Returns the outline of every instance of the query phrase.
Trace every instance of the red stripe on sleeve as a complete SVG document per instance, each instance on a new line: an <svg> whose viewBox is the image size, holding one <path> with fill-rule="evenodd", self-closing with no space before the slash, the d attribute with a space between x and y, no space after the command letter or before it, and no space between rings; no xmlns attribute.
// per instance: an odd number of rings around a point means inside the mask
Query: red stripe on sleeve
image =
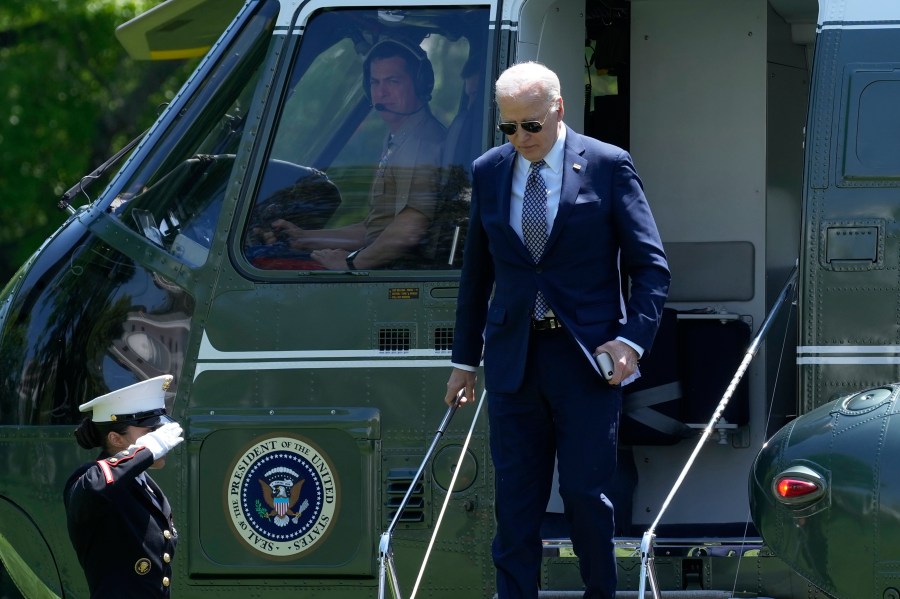
<svg viewBox="0 0 900 599"><path fill-rule="evenodd" d="M105 477L106 483L110 484L114 482L114 478L110 466L105 460L101 460L97 462Z"/></svg>

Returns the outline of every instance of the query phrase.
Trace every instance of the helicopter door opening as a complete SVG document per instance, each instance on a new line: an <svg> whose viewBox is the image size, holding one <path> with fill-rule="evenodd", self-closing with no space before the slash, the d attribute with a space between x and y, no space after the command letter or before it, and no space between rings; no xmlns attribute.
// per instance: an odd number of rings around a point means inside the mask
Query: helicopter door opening
<svg viewBox="0 0 900 599"><path fill-rule="evenodd" d="M630 151L641 178L670 261L673 278L664 328L641 364L642 378L626 392L621 432L626 454L621 457L621 533L639 533L671 486L670 474L688 455L699 425L706 422L740 360L754 323L760 323L776 293L772 282L782 282L796 261L800 226L803 144L809 73L804 42L793 39L791 22L778 12L778 3L696 0L674 3L657 0L639 2L587 0L583 14L561 4L524 2L519 15L516 60L539 60L559 73L570 127ZM705 472L729 472L727 482L712 479L683 489L670 510L669 532L738 530L747 518L745 482L737 473L748 469L754 454L749 448L763 441L768 412L789 413L794 399L789 380L773 392L767 387L779 372L779 363L790 364L792 356L767 355L764 346L729 404L729 412L718 425L717 441L700 456ZM561 54L558 29L576 30L584 21L585 48ZM726 362L714 365L689 355L710 347ZM715 507L700 515L695 506L709 503Z"/></svg>

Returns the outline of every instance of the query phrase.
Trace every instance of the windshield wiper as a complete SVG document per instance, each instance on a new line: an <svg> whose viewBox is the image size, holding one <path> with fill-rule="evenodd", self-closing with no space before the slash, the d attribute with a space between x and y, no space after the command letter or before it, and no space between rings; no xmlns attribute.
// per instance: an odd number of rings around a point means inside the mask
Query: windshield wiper
<svg viewBox="0 0 900 599"><path fill-rule="evenodd" d="M77 211L71 206L70 201L73 197L87 188L90 183L101 176L114 164L123 156L129 152L142 140L149 130L147 129L121 149L92 172L84 177L75 185L63 194L57 204L58 208L62 210L67 210L71 215Z"/></svg>

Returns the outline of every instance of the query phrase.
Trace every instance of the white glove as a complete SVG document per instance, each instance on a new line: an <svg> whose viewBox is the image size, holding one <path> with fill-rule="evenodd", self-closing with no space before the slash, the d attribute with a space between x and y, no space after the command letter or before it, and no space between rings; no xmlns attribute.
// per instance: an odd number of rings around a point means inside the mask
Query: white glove
<svg viewBox="0 0 900 599"><path fill-rule="evenodd" d="M144 446L152 452L154 460L158 460L183 441L183 430L180 424L176 422L170 422L153 431L146 434L136 439L135 446Z"/></svg>

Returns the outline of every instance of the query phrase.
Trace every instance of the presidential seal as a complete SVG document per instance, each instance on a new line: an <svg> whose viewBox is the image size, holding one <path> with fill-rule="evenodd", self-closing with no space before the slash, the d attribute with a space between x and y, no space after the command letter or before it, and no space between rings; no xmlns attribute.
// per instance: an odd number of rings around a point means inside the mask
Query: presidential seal
<svg viewBox="0 0 900 599"><path fill-rule="evenodd" d="M227 487L227 504L230 517L236 533L253 549L273 557L289 557L308 551L324 538L334 520L337 502L337 479L329 458L315 447L302 439L290 437L273 437L257 441L244 450L234 465Z"/></svg>
<svg viewBox="0 0 900 599"><path fill-rule="evenodd" d="M135 572L139 575L145 575L149 573L151 569L151 563L149 559L145 558L140 558L135 564L134 568Z"/></svg>

